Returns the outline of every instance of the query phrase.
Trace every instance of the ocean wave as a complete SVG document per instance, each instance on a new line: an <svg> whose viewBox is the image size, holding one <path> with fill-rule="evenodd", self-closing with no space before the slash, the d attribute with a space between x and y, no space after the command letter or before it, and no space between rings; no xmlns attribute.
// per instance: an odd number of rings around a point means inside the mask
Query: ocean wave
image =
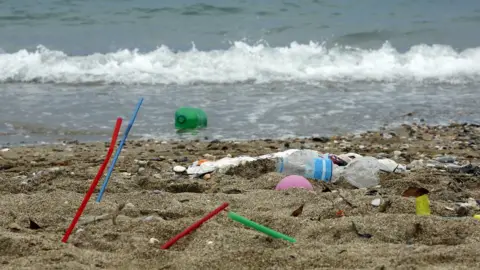
<svg viewBox="0 0 480 270"><path fill-rule="evenodd" d="M199 51L193 46L189 51L175 51L163 45L150 52L141 52L137 50L124 50L103 54L97 53L84 56L68 55L61 51L51 50L41 45L34 51L22 50L12 53L0 53L0 83L50 83L73 84L97 83L104 84L185 84L206 83L211 84L289 82L346 82L359 81L386 82L409 81L428 83L442 83L459 84L480 81L480 47L458 51L448 45L430 45L420 44L412 47L405 52L399 52L387 42L379 49L364 49L341 46L327 47L323 44L314 42L303 44L293 42L287 47L272 47L262 44L252 45L237 40L226 50Z"/></svg>

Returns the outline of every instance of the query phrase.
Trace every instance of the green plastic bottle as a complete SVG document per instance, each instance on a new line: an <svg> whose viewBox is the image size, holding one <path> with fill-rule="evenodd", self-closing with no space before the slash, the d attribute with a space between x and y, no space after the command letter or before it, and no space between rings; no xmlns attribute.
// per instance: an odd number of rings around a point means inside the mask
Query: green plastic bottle
<svg viewBox="0 0 480 270"><path fill-rule="evenodd" d="M202 110L198 108L186 107L180 107L175 113L175 128L181 130L190 129L194 129L207 127L207 117L206 113Z"/></svg>

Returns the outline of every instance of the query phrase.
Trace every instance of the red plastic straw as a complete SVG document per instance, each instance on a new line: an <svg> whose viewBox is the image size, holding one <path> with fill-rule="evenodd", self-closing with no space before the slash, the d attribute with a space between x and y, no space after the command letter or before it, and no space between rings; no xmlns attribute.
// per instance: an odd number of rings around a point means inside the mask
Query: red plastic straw
<svg viewBox="0 0 480 270"><path fill-rule="evenodd" d="M62 237L62 242L66 243L71 233L75 227L90 198L96 187L109 161L115 147L118 136L122 122L122 117L117 118L115 127L112 136L110 146L107 153L106 157L98 172L85 196L73 219L63 238Z"/></svg>
<svg viewBox="0 0 480 270"><path fill-rule="evenodd" d="M186 229L174 237L164 244L161 248L163 249L167 249L180 239L182 238L196 229L202 225L202 224L221 212L223 210L230 204L226 203L223 203L223 204L211 212L195 223L190 226Z"/></svg>

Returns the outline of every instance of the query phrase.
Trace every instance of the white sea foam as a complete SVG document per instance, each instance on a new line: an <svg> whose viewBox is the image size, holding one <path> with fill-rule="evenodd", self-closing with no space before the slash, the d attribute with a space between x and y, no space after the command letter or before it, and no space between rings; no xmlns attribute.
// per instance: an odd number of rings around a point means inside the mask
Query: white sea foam
<svg viewBox="0 0 480 270"><path fill-rule="evenodd" d="M339 47L328 48L318 43L300 44L293 42L287 47L271 47L264 45L249 45L243 42L234 42L228 50L199 51L194 47L189 51L175 52L164 45L153 51L142 53L136 50L122 50L105 54L98 53L85 56L71 56L59 51L53 51L39 45L36 51L21 50L16 53L0 53L0 82L90 83L141 84L180 84L203 83L234 83L243 82L266 83L276 81L305 82L334 81L412 81L423 82L460 83L480 81L480 47L457 51L451 47L443 45L416 45L401 54L387 42L379 49L368 50L355 48Z"/></svg>

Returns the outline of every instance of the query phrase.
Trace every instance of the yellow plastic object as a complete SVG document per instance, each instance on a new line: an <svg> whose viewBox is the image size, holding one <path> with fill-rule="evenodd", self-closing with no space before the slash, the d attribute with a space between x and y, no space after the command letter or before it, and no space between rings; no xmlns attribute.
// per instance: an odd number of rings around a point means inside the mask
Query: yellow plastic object
<svg viewBox="0 0 480 270"><path fill-rule="evenodd" d="M431 214L428 196L426 193L425 195L424 195L417 197L416 198L416 214L419 215L423 216L424 215L429 215Z"/></svg>
<svg viewBox="0 0 480 270"><path fill-rule="evenodd" d="M474 215L473 218L479 221L480 221L480 215L476 214L478 215Z"/></svg>

